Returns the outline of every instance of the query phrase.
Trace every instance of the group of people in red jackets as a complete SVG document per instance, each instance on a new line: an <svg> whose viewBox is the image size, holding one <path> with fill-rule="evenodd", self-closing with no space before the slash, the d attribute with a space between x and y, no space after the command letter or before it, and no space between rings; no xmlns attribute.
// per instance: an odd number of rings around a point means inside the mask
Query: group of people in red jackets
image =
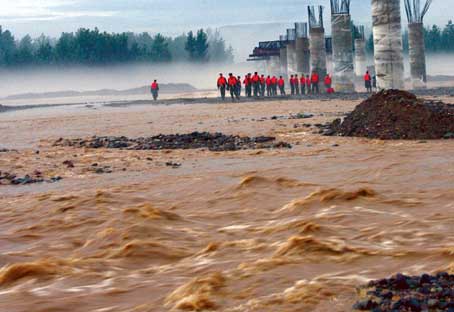
<svg viewBox="0 0 454 312"><path fill-rule="evenodd" d="M221 72L217 81L217 87L220 93L222 100L225 100L226 92L229 91L232 101L239 101L241 96L242 90L244 85L245 95L247 97L265 97L265 95L269 97L277 96L278 92L282 96L286 95L286 83L283 76L273 76L269 75L266 77L255 72L253 75L249 72L242 80L241 76L236 76L231 73L226 78ZM301 78L296 75L291 75L289 82L290 85L291 95L320 94L320 76L314 71L311 76L307 75L306 76L302 75ZM326 93L334 93L334 89L332 87L332 80L330 75L326 75L324 82Z"/></svg>

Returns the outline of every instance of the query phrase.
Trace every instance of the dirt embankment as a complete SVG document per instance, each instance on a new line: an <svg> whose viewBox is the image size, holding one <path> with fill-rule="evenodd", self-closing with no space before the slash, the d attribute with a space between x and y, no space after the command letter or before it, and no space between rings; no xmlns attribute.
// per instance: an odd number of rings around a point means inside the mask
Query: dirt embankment
<svg viewBox="0 0 454 312"><path fill-rule="evenodd" d="M396 90L387 90L376 94L364 101L354 109L354 111L347 115L343 121L339 119L335 120L330 126L334 133L341 136L363 137L390 140L404 139L413 140L440 139L454 138L454 105L444 103L440 101L428 101L418 98L409 92Z"/></svg>

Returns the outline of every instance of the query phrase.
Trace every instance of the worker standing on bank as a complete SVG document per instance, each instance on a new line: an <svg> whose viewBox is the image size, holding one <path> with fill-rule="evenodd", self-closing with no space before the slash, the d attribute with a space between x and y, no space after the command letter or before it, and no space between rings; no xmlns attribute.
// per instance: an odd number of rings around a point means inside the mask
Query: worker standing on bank
<svg viewBox="0 0 454 312"><path fill-rule="evenodd" d="M294 78L294 82L295 90L296 95L300 95L299 79L298 75L296 74Z"/></svg>
<svg viewBox="0 0 454 312"><path fill-rule="evenodd" d="M261 97L264 97L265 96L266 84L266 79L264 75L261 75L260 79Z"/></svg>
<svg viewBox="0 0 454 312"><path fill-rule="evenodd" d="M225 96L226 90L227 82L225 78L222 73L218 75L220 76L219 77L217 81L217 87L220 92L222 101L223 100L225 100Z"/></svg>
<svg viewBox="0 0 454 312"><path fill-rule="evenodd" d="M230 92L232 102L233 102L235 101L235 97L238 101L239 99L239 98L237 90L237 78L231 73L229 73L228 84L228 88Z"/></svg>
<svg viewBox="0 0 454 312"><path fill-rule="evenodd" d="M365 86L367 93L372 93L372 87L371 74L370 76L369 72L368 70L364 76L364 80Z"/></svg>
<svg viewBox="0 0 454 312"><path fill-rule="evenodd" d="M238 76L237 78L237 82L236 91L238 95L238 98L242 97L241 96L242 91L241 76Z"/></svg>
<svg viewBox="0 0 454 312"><path fill-rule="evenodd" d="M306 93L306 80L304 74L302 74L301 77L300 81L301 87L301 95L305 95Z"/></svg>
<svg viewBox="0 0 454 312"><path fill-rule="evenodd" d="M320 93L319 84L320 79L318 73L315 71L314 70L311 77L312 93L314 94L318 94Z"/></svg>
<svg viewBox="0 0 454 312"><path fill-rule="evenodd" d="M268 75L265 82L266 84L266 89L267 97L270 97L272 93L271 87L272 89L271 81L271 77L269 76Z"/></svg>
<svg viewBox="0 0 454 312"><path fill-rule="evenodd" d="M272 92L272 96L277 96L277 84L278 80L276 76L273 76L271 80Z"/></svg>
<svg viewBox="0 0 454 312"><path fill-rule="evenodd" d="M306 75L306 90L307 94L311 94L311 88L312 88L311 84L311 80L309 76L310 75Z"/></svg>
<svg viewBox="0 0 454 312"><path fill-rule="evenodd" d="M153 97L153 98L155 102L158 98L159 94L159 85L157 81L158 80L154 80L150 87L151 93Z"/></svg>
<svg viewBox="0 0 454 312"><path fill-rule="evenodd" d="M257 72L256 71L252 77L253 94L255 98L259 96L260 84L260 78Z"/></svg>
<svg viewBox="0 0 454 312"><path fill-rule="evenodd" d="M327 93L331 88L332 84L332 80L329 74L327 74L324 79L325 89Z"/></svg>
<svg viewBox="0 0 454 312"><path fill-rule="evenodd" d="M252 86L251 83L252 83L251 79L251 75L250 73L246 75L244 80L243 82L245 86L245 92L247 97L251 97L251 90Z"/></svg>
<svg viewBox="0 0 454 312"><path fill-rule="evenodd" d="M285 81L281 75L278 81L278 85L280 90L280 94L281 96L285 96Z"/></svg>
<svg viewBox="0 0 454 312"><path fill-rule="evenodd" d="M294 75L291 75L289 81L291 91L291 95L294 95L295 93L294 77Z"/></svg>

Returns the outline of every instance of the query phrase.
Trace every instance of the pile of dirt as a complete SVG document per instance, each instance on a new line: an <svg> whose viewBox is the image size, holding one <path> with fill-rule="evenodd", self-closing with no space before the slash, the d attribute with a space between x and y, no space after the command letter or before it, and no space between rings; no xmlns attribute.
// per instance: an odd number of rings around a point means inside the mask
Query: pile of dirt
<svg viewBox="0 0 454 312"><path fill-rule="evenodd" d="M352 307L356 311L454 311L454 276L445 272L441 272L433 276L426 274L419 276L407 276L402 274L398 274L392 278L372 281L367 285L359 288L359 296L362 298Z"/></svg>
<svg viewBox="0 0 454 312"><path fill-rule="evenodd" d="M346 136L374 138L388 140L407 139L411 140L442 139L454 138L454 105L448 104L438 101L428 101L418 98L409 92L396 90L388 90L377 93L369 98L356 107L355 110L346 116L343 121L336 119L330 126L331 129L330 134Z"/></svg>
<svg viewBox="0 0 454 312"><path fill-rule="evenodd" d="M69 146L73 147L102 148L137 150L193 149L206 148L212 151L232 151L248 149L292 148L290 144L283 142L276 142L274 137L261 136L259 137L244 137L229 135L225 135L221 133L194 132L189 134L160 135L149 137L134 138L120 137L99 137L95 136L87 139L60 139L55 142L54 146Z"/></svg>

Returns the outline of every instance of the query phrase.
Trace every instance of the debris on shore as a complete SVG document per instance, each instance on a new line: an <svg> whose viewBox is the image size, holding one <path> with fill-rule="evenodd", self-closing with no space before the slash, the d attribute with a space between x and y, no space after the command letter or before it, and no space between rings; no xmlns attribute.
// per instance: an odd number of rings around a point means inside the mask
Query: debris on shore
<svg viewBox="0 0 454 312"><path fill-rule="evenodd" d="M413 140L442 139L454 138L454 105L444 103L440 101L429 101L418 98L409 92L396 90L386 90L375 94L357 106L354 111L347 115L344 120L338 119L331 123L329 127L331 131L327 131L327 135L332 135L373 138L387 140L396 140L400 139Z"/></svg>
<svg viewBox="0 0 454 312"><path fill-rule="evenodd" d="M25 185L30 184L41 183L45 182L52 183L62 180L62 178L58 176L52 177L51 178L46 180L43 176L41 172L37 171L36 171L32 174L28 174L22 177L20 177L14 174L8 172L4 172L0 171L0 185Z"/></svg>
<svg viewBox="0 0 454 312"><path fill-rule="evenodd" d="M420 276L407 276L402 274L398 274L388 279L382 279L369 282L369 284L358 289L361 299L352 307L357 311L437 311L454 311L454 276L444 272L433 275L424 274Z"/></svg>
<svg viewBox="0 0 454 312"><path fill-rule="evenodd" d="M66 146L75 147L120 149L135 150L156 150L195 149L206 148L211 151L233 151L249 149L291 148L292 146L285 142L276 142L276 138L267 136L251 137L243 137L236 135L225 135L221 133L195 132L188 134L160 135L149 137L142 137L134 139L122 136L121 137L109 136L100 137L96 136L86 139L65 139L61 138L54 143L55 146Z"/></svg>

